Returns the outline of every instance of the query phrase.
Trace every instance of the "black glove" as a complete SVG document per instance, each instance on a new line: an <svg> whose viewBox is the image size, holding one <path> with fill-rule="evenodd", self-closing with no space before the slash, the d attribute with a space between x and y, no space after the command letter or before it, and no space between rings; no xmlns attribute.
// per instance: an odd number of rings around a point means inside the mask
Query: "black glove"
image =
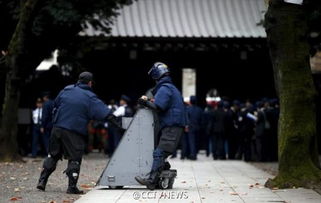
<svg viewBox="0 0 321 203"><path fill-rule="evenodd" d="M139 98L137 102L139 105L146 106L146 103L148 101L141 98Z"/></svg>
<svg viewBox="0 0 321 203"><path fill-rule="evenodd" d="M149 108L153 110L156 110L157 112L158 109L156 105L152 102L147 100L145 100L141 98L139 98L137 102L142 106Z"/></svg>

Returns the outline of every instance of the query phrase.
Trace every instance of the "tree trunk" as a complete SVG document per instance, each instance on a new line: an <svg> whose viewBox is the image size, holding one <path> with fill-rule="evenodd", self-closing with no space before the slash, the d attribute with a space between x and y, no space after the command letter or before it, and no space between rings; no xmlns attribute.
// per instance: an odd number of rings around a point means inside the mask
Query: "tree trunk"
<svg viewBox="0 0 321 203"><path fill-rule="evenodd" d="M320 185L321 179L321 174L317 151L316 138L316 124L315 101L316 93L313 82L309 59L309 45L307 41L308 27L306 13L303 6L293 4L285 3L281 0L270 0L269 8L265 17L265 25L270 51L280 102L279 138L279 174L272 180L268 180L265 186L283 188L300 187L312 187L316 185Z"/></svg>
<svg viewBox="0 0 321 203"><path fill-rule="evenodd" d="M35 65L31 57L33 53L29 53L27 38L31 33L32 22L34 17L35 9L39 0L27 0L20 14L20 18L15 31L9 45L8 54L6 57L6 65L8 72L7 72L5 88L5 95L2 112L0 134L0 161L13 161L19 159L17 141L17 124L18 116L17 118L20 95L20 88L28 75L25 70L30 70L30 66Z"/></svg>

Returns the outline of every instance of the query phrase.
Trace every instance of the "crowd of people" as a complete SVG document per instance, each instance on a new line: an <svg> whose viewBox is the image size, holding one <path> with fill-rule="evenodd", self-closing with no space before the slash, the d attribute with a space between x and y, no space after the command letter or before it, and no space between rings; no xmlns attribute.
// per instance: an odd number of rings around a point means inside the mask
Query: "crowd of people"
<svg viewBox="0 0 321 203"><path fill-rule="evenodd" d="M246 161L277 161L277 134L279 111L278 99L269 99L265 98L253 104L249 101L243 103L237 100L231 102L226 100L212 101L208 101L204 111L197 105L195 97L191 97L187 107L188 119L188 125L182 138L181 143L182 152L180 158L183 159L187 158L193 160L197 160L197 151L201 148L202 144L198 141L202 136L205 141L205 147L207 156L212 155L214 160L237 159L242 159Z"/></svg>
<svg viewBox="0 0 321 203"><path fill-rule="evenodd" d="M264 98L254 103L247 101L243 103L237 100L232 101L216 99L207 101L207 105L203 110L197 103L197 98L192 96L185 101L186 107L187 120L188 124L181 139L179 147L181 149L180 158L185 159L196 160L198 154L201 149L205 149L207 156L213 156L214 160L218 159L222 160L227 159L242 159L246 161L277 161L277 130L279 111L278 100ZM50 93L46 92L43 97L36 100L35 108L32 114L33 128L32 126L31 156L45 155L48 151L48 143L52 124L50 120L53 102L49 97ZM86 149L87 153L97 150L102 151L110 156L112 155L119 143L123 133L118 128L103 121L91 121L88 126L88 136L86 140L88 145ZM111 100L108 106L116 117L120 124L123 117L132 117L137 106L131 105L132 101L130 97L122 95L119 101ZM173 153L172 158L176 157L177 153Z"/></svg>

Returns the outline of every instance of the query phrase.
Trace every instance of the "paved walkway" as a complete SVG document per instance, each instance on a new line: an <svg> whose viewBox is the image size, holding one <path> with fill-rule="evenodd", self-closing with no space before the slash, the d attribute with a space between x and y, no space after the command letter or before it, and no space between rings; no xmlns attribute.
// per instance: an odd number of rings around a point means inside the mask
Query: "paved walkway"
<svg viewBox="0 0 321 203"><path fill-rule="evenodd" d="M200 202L207 202L211 203L220 202L263 202L312 203L321 203L321 196L313 190L302 189L274 190L267 189L263 186L265 181L272 176L253 166L242 161L214 161L204 156L200 156L198 161L182 161L178 159L174 159L170 160L172 167L178 169L178 175L174 184L174 189L170 190L156 190L152 191L148 190L143 187L135 188L125 188L120 190L97 187L80 198L76 203L83 203L130 202L189 202L193 203Z"/></svg>

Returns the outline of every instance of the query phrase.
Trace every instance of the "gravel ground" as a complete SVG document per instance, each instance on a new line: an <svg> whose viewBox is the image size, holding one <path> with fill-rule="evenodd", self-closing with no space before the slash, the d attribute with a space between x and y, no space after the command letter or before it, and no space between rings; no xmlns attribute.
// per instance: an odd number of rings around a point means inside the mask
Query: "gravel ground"
<svg viewBox="0 0 321 203"><path fill-rule="evenodd" d="M80 198L80 195L72 195L66 194L68 180L66 176L63 172L67 166L67 161L59 161L55 172L50 176L45 193L36 189L36 185L41 171L43 159L39 158L34 159L30 158L24 158L25 163L0 163L0 203L9 202L41 203L70 203ZM92 153L89 155L84 156L82 164L78 186L86 192L94 186L106 165L108 159L102 154L96 153Z"/></svg>

